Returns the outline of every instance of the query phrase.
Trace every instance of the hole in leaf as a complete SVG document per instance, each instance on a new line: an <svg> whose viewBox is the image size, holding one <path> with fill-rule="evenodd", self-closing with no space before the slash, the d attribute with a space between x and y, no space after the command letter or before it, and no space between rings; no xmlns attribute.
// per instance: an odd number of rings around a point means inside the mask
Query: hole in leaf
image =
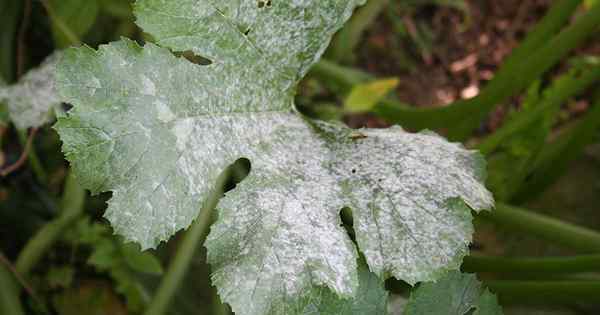
<svg viewBox="0 0 600 315"><path fill-rule="evenodd" d="M229 191L235 188L240 182L246 178L249 173L251 169L251 164L249 160L245 158L241 158L236 160L233 164L229 166L227 171L230 174L229 179L225 187L225 191Z"/></svg>
<svg viewBox="0 0 600 315"><path fill-rule="evenodd" d="M272 0L258 0L258 8L263 8L267 7L268 8L272 6Z"/></svg>
<svg viewBox="0 0 600 315"><path fill-rule="evenodd" d="M355 232L353 226L353 218L352 211L349 207L345 207L340 210L340 215L342 223L342 225L353 242L357 242L355 240Z"/></svg>
<svg viewBox="0 0 600 315"><path fill-rule="evenodd" d="M356 169L352 169L351 172L353 174L357 173L356 172Z"/></svg>

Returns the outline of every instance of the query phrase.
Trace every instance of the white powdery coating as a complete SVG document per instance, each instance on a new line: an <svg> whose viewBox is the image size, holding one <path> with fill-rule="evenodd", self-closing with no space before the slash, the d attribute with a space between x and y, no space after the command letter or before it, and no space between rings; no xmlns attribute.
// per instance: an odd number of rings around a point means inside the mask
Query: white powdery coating
<svg viewBox="0 0 600 315"><path fill-rule="evenodd" d="M57 62L61 53L55 53L50 56L37 68L30 71L22 77L18 83L10 86L0 87L0 101L5 100L8 106L10 117L17 128L22 129L33 127L38 127L48 122L50 117L49 113L53 107L59 105L61 101L55 88L55 80L54 75Z"/></svg>
<svg viewBox="0 0 600 315"><path fill-rule="evenodd" d="M472 229L470 210L461 205L461 199L474 209L490 209L493 205L493 196L485 188L475 172L479 157L473 152L468 151L458 144L453 144L434 134L428 133L412 134L404 132L400 127L385 129L360 129L361 137L348 141L341 141L333 146L336 157L333 169L343 187L342 197L345 201L345 205L353 209L354 225L359 247L366 257L371 270L380 275L390 274L411 284L421 281L437 279L444 271L458 268L471 240Z"/></svg>
<svg viewBox="0 0 600 315"><path fill-rule="evenodd" d="M318 301L324 288L344 297L354 297L359 291L356 250L341 224L339 212L343 206L352 207L358 244L372 269L382 275L392 274L410 282L432 279L448 268L453 268L465 252L472 232L470 210L460 205L459 197L475 209L488 208L493 200L473 171L476 160L472 153L432 135L410 135L397 128L386 130L362 130L364 137L353 138L348 128L326 124L311 125L291 110L293 88L311 64L317 60L335 30L341 26L358 1L323 0L273 1L270 7L258 10L255 1L190 1L144 0L137 3L138 21L164 45L181 50L191 49L214 61L205 67L174 57L170 51L149 43L143 48L128 39L101 47L97 52L86 47L68 51L57 75L62 96L75 107L56 127L64 143L63 149L84 186L95 192L113 191L106 215L117 233L150 249L193 222L221 172L241 157L249 159L253 167L248 177L219 203L219 219L213 226L206 244L214 273L212 279L224 301L230 303L237 315L294 314Z"/></svg>

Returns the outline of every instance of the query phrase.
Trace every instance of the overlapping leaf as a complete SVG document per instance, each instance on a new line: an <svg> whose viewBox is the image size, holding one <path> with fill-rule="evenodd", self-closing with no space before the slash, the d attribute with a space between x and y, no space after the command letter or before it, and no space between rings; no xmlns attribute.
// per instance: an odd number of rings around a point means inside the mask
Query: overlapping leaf
<svg viewBox="0 0 600 315"><path fill-rule="evenodd" d="M343 298L356 297L364 288L357 270L357 250L341 225L339 211L344 207L352 208L357 242L371 270L381 277L392 275L411 283L434 279L448 269L457 269L472 233L470 209L490 208L493 200L483 185L481 157L431 133L409 134L398 128L353 131L343 126L307 120L292 110L295 84L322 53L333 33L340 27L360 1L316 0L282 1L187 1L143 0L136 4L138 23L155 37L158 44L180 51L189 49L213 62L204 66L193 64L152 43L142 48L127 39L98 49L81 48L68 51L57 76L62 94L75 108L57 124L67 156L85 186L95 192L110 191L114 192L106 215L117 232L149 249L192 222L221 172L240 157L249 159L253 168L247 178L219 202L219 219L212 228L206 244L214 272L213 279L222 298L239 314L304 314L316 309L326 289Z"/></svg>
<svg viewBox="0 0 600 315"><path fill-rule="evenodd" d="M424 283L412 293L405 309L404 315L424 315L437 314L460 315L468 314L479 315L503 315L502 309L498 304L496 296L492 294L489 290L482 288L481 284L473 274L462 274L459 272L452 272L435 283Z"/></svg>
<svg viewBox="0 0 600 315"><path fill-rule="evenodd" d="M48 122L50 116L49 113L54 107L60 104L60 100L55 87L55 80L54 76L56 65L60 57L60 53L55 53L49 57L37 68L30 71L21 78L18 83L8 86L0 86L0 102L6 102L10 118L17 127L23 129L31 127L38 127Z"/></svg>

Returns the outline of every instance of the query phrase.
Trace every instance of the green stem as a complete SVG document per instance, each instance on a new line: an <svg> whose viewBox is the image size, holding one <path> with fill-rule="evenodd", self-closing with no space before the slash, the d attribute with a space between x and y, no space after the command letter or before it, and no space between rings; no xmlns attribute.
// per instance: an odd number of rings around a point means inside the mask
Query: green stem
<svg viewBox="0 0 600 315"><path fill-rule="evenodd" d="M160 315L165 314L170 302L175 294L187 271L198 246L202 244L207 235L208 229L210 225L213 212L216 205L223 193L224 186L229 176L229 171L225 171L220 177L213 192L200 212L198 217L185 234L176 254L165 275L151 303L145 313L145 315Z"/></svg>
<svg viewBox="0 0 600 315"><path fill-rule="evenodd" d="M72 45L77 45L81 44L81 41L74 31L58 16L52 7L46 0L42 0L41 3L45 8L48 14L51 19L56 25L70 43Z"/></svg>
<svg viewBox="0 0 600 315"><path fill-rule="evenodd" d="M366 30L389 3L389 0L369 0L364 7L358 9L346 25L335 36L329 48L328 57L337 62L347 63L351 62L354 57L354 51L360 40L363 34Z"/></svg>
<svg viewBox="0 0 600 315"><path fill-rule="evenodd" d="M547 112L553 108L557 108L570 98L582 93L589 87L600 79L600 65L590 65L590 67L583 70L581 74L576 76L571 73L567 73L554 81L554 86L550 87L550 94L546 96L540 104L528 112L520 114L500 129L496 131L477 146L477 148L482 154L487 155L494 151L506 139L542 117Z"/></svg>
<svg viewBox="0 0 600 315"><path fill-rule="evenodd" d="M564 257L513 257L509 258L478 255L471 255L464 258L462 267L464 271L471 272L515 273L568 273L591 272L600 271L600 255L587 255Z"/></svg>
<svg viewBox="0 0 600 315"><path fill-rule="evenodd" d="M9 271L5 265L0 264L0 314L20 315L24 314L21 304L19 296L19 291L16 285L17 281L14 279L14 275Z"/></svg>
<svg viewBox="0 0 600 315"><path fill-rule="evenodd" d="M39 261L47 250L51 247L69 225L70 225L83 213L85 197L85 191L78 183L71 170L65 182L65 186L61 203L61 207L62 211L59 217L46 224L29 240L19 255L15 266L18 273L25 277Z"/></svg>
<svg viewBox="0 0 600 315"><path fill-rule="evenodd" d="M493 211L481 214L483 218L492 222L508 230L516 231L541 238L556 244L568 247L583 252L589 253L600 252L600 233L596 231L569 223L524 209L499 203Z"/></svg>
<svg viewBox="0 0 600 315"><path fill-rule="evenodd" d="M600 23L600 5L595 5L584 15L549 41L547 37L554 33L555 29L550 30L543 36L536 36L535 40L527 41L525 48L519 48L514 56L510 56L497 73L492 81L486 85L478 96L467 101L459 111L463 114L462 123L456 127L450 129L448 136L452 139L458 140L465 139L495 107L528 86L535 80L557 63L573 49L578 46L591 36ZM542 25L545 32L548 25L561 25L568 20L570 14L575 8L578 1L567 1L563 0L556 3L547 16L551 21L544 19ZM558 12L559 8L569 13L568 15ZM453 125L445 125L442 127L450 127ZM538 35L535 29L533 34ZM543 46L534 46L544 44Z"/></svg>
<svg viewBox="0 0 600 315"><path fill-rule="evenodd" d="M35 150L34 144L32 143L29 149L27 159L33 173L36 177L39 183L47 183L47 179L48 177L46 172L42 165L41 161ZM22 148L26 148L26 146L28 139L27 130L18 130L17 132L20 143Z"/></svg>
<svg viewBox="0 0 600 315"><path fill-rule="evenodd" d="M22 10L22 1L0 1L0 12L2 12L2 19L0 19L0 28L3 32L0 32L0 53L0 77L4 79L7 83L11 83L14 79L15 75L15 53L16 49L15 44L16 43L15 39Z"/></svg>
<svg viewBox="0 0 600 315"><path fill-rule="evenodd" d="M531 199L537 196L558 179L561 175L565 173L570 163L577 159L582 153L585 147L595 141L597 129L600 129L600 97L598 97L594 103L591 109L579 123L563 134L549 146L544 149L537 160L533 174L529 176L528 180L513 200L517 202L523 202Z"/></svg>
<svg viewBox="0 0 600 315"><path fill-rule="evenodd" d="M570 304L578 302L598 304L600 295L600 281L571 280L561 281L541 281L500 280L496 281L485 281L485 285L493 292L499 295L501 303L506 304L542 304L546 305L551 304Z"/></svg>
<svg viewBox="0 0 600 315"><path fill-rule="evenodd" d="M562 0L555 3L546 15L524 41L524 48L517 49L502 66L492 81L491 80L477 97L467 100L460 100L450 105L443 107L416 108L391 100L382 101L375 107L374 112L392 123L398 123L409 129L444 128L449 128L451 140L464 139L494 107L529 85L590 36L600 23L600 4L596 4L585 14L557 35L550 39L568 20L570 16L581 1L575 0ZM316 65L313 70L314 74L322 75L329 80L335 79L334 84L349 89L349 84L355 84L370 77L365 74L357 75L358 71L322 61Z"/></svg>

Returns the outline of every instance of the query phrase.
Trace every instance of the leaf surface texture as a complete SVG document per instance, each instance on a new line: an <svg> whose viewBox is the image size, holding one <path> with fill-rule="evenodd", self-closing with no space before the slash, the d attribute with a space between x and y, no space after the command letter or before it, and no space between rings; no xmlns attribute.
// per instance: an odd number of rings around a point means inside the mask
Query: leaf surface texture
<svg viewBox="0 0 600 315"><path fill-rule="evenodd" d="M318 309L324 293L331 291L341 301L359 296L365 286L356 247L342 226L339 212L344 206L352 209L357 242L375 279L392 275L411 283L435 279L448 270L458 268L473 233L469 206L477 210L490 208L494 201L483 185L483 162L480 156L431 133L410 134L400 128L352 130L342 125L308 120L293 110L293 97L297 83L320 56L335 31L340 28L361 1L314 0L274 1L194 1L141 0L136 3L137 22L157 40L142 47L127 39L101 47L98 51L87 48L69 49L57 75L62 96L75 107L55 125L64 143L63 150L85 186L94 192L113 191L106 215L117 233L150 249L192 223L220 173L239 158L248 158L252 168L247 178L218 203L219 217L206 241L214 282L223 300L231 304L236 314L310 314L310 310ZM174 56L168 48L177 51L191 51L211 61L210 65L199 65ZM374 289L380 297L384 292L382 286ZM339 314L322 310L314 314Z"/></svg>

